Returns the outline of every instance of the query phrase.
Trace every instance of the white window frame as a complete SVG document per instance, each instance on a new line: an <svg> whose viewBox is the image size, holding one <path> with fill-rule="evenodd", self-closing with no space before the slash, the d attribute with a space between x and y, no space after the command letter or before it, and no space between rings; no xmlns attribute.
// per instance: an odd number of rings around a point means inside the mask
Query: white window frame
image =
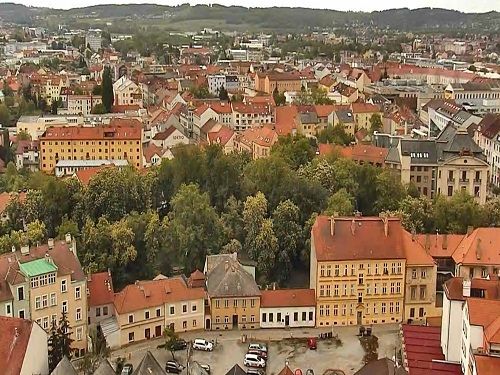
<svg viewBox="0 0 500 375"><path fill-rule="evenodd" d="M62 280L61 281L61 293L66 293L67 291L67 281L68 280L64 279Z"/></svg>
<svg viewBox="0 0 500 375"><path fill-rule="evenodd" d="M76 286L75 289L75 300L77 300L81 299L81 288L80 286Z"/></svg>
<svg viewBox="0 0 500 375"><path fill-rule="evenodd" d="M75 320L77 321L81 321L82 319L82 310L80 307L76 309L75 316Z"/></svg>

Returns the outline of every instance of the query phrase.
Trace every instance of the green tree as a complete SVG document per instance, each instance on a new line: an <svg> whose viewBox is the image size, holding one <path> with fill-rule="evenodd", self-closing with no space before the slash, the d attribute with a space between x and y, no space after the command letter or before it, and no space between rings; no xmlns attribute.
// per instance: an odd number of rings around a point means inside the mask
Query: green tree
<svg viewBox="0 0 500 375"><path fill-rule="evenodd" d="M48 341L48 345L49 349L48 353L49 363L49 372L52 372L57 365L65 356L70 360L72 357L73 351L71 347L73 341L70 336L71 332L69 322L67 318L67 313L63 310L59 323L53 322Z"/></svg>
<svg viewBox="0 0 500 375"><path fill-rule="evenodd" d="M0 103L0 125L2 125L4 127L9 127L11 124L11 115L9 110L6 105L2 103L1 105Z"/></svg>
<svg viewBox="0 0 500 375"><path fill-rule="evenodd" d="M375 190L377 194L377 198L374 204L374 208L377 213L385 211L393 211L397 210L401 201L406 195L405 190L401 183L399 176L394 172L390 170L383 170L377 177Z"/></svg>
<svg viewBox="0 0 500 375"><path fill-rule="evenodd" d="M48 338L48 356L49 372L52 372L63 357L62 352L60 340L57 330L57 325L54 321L51 326L50 334Z"/></svg>
<svg viewBox="0 0 500 375"><path fill-rule="evenodd" d="M102 95L102 85L100 84L96 85L95 85L92 90L92 95Z"/></svg>
<svg viewBox="0 0 500 375"><path fill-rule="evenodd" d="M370 132L373 133L382 129L382 121L380 115L381 114L375 113L370 117Z"/></svg>
<svg viewBox="0 0 500 375"><path fill-rule="evenodd" d="M286 104L286 98L284 94L285 93L280 93L277 88L276 86L275 89L273 91L273 98L276 105L277 106L281 106Z"/></svg>
<svg viewBox="0 0 500 375"><path fill-rule="evenodd" d="M318 143L328 143L342 145L348 145L355 140L353 137L346 133L344 126L340 124L333 126L330 123L327 127L319 132L317 137Z"/></svg>
<svg viewBox="0 0 500 375"><path fill-rule="evenodd" d="M233 195L227 201L224 210L221 215L221 219L225 229L226 237L230 239L235 239L241 242L244 240L243 225L242 210L242 206L241 202L237 200Z"/></svg>
<svg viewBox="0 0 500 375"><path fill-rule="evenodd" d="M293 169L296 169L312 160L315 155L315 151L308 138L302 135L287 135L278 139L278 142L273 145L270 154L279 156L282 159L288 162Z"/></svg>
<svg viewBox="0 0 500 375"><path fill-rule="evenodd" d="M79 230L77 222L71 219L68 219L67 215L64 215L61 224L56 228L58 238L62 239L65 238L66 233L67 234L71 234L72 238L77 238L79 235Z"/></svg>
<svg viewBox="0 0 500 375"><path fill-rule="evenodd" d="M177 250L176 259L183 265L185 272L189 272L195 269L201 269L206 255L219 253L220 249L225 242L223 237L224 231L221 221L215 209L210 204L208 193L202 193L197 185L193 184L182 185L171 200L170 204L172 209L169 215L170 222L169 231L173 244L173 248Z"/></svg>
<svg viewBox="0 0 500 375"><path fill-rule="evenodd" d="M220 100L225 101L229 101L229 96L227 91L223 85L219 90L218 96Z"/></svg>
<svg viewBox="0 0 500 375"><path fill-rule="evenodd" d="M491 226L500 227L500 196L497 196L487 201L484 206L484 211L487 225Z"/></svg>
<svg viewBox="0 0 500 375"><path fill-rule="evenodd" d="M236 239L231 239L227 244L222 247L221 252L223 254L232 254L237 253L237 254L241 253L242 249L242 244Z"/></svg>
<svg viewBox="0 0 500 375"><path fill-rule="evenodd" d="M3 90L2 90L5 97L10 97L14 96L14 93L12 89L9 85L5 79L3 82Z"/></svg>
<svg viewBox="0 0 500 375"><path fill-rule="evenodd" d="M243 218L245 233L245 250L251 259L257 260L258 256L256 241L262 226L262 224L267 215L267 200L264 194L258 191L255 196L248 196L244 204Z"/></svg>
<svg viewBox="0 0 500 375"><path fill-rule="evenodd" d="M327 207L324 212L324 215L333 216L337 215L344 216L348 216L353 215L354 209L354 197L350 194L349 194L345 188L342 188L336 192L328 198Z"/></svg>
<svg viewBox="0 0 500 375"><path fill-rule="evenodd" d="M32 245L36 245L41 243L45 240L46 236L46 228L44 223L38 220L33 221L27 224L26 233L28 239L30 244Z"/></svg>
<svg viewBox="0 0 500 375"><path fill-rule="evenodd" d="M406 230L410 232L414 231L418 233L428 233L432 231L434 227L434 207L432 201L425 197L414 197L408 196L400 202L399 211L402 221L402 223Z"/></svg>
<svg viewBox="0 0 500 375"><path fill-rule="evenodd" d="M103 71L102 86L102 103L107 113L111 112L112 106L114 101L113 84L112 75L111 70L109 66L105 66Z"/></svg>
<svg viewBox="0 0 500 375"><path fill-rule="evenodd" d="M441 195L436 198L434 204L434 218L436 229L443 233L466 233L468 226L479 227L484 226L486 221L485 213L482 206L470 195L464 191L458 191L449 199Z"/></svg>
<svg viewBox="0 0 500 375"><path fill-rule="evenodd" d="M102 114L106 113L106 109L104 105L105 104L99 103L94 106L91 111L92 114Z"/></svg>
<svg viewBox="0 0 500 375"><path fill-rule="evenodd" d="M275 263L278 250L278 240L274 232L272 219L263 219L255 240L254 257L253 259L257 261L257 268L260 274L265 281L277 280L276 275L272 272L275 267Z"/></svg>
<svg viewBox="0 0 500 375"><path fill-rule="evenodd" d="M163 337L165 341L164 343L158 346L158 348L163 348L170 352L171 356L175 361L175 346L179 339L178 335L176 334L174 330L169 327L165 327L163 334Z"/></svg>

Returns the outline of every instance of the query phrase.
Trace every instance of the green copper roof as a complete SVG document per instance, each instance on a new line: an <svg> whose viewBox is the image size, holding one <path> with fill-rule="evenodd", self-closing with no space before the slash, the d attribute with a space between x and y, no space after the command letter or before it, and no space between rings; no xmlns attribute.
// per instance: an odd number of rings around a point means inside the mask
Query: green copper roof
<svg viewBox="0 0 500 375"><path fill-rule="evenodd" d="M21 263L20 266L22 273L29 277L32 277L48 273L57 271L57 267L49 261L45 259L39 259L31 261L25 263Z"/></svg>

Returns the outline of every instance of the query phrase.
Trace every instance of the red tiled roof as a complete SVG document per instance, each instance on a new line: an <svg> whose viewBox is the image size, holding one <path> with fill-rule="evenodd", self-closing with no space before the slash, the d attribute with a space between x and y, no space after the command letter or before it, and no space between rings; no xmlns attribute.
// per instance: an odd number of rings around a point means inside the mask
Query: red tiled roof
<svg viewBox="0 0 500 375"><path fill-rule="evenodd" d="M406 231L403 232L403 238L405 243L406 265L429 266L434 266L435 263L432 257L427 253L422 245L418 243L415 236Z"/></svg>
<svg viewBox="0 0 500 375"><path fill-rule="evenodd" d="M405 351L404 356L407 362L408 371L410 375L463 375L459 364L444 363L439 361L444 361L444 356L440 344L440 327L421 326L405 325L402 326L402 335Z"/></svg>
<svg viewBox="0 0 500 375"><path fill-rule="evenodd" d="M152 143L151 144L144 148L143 149L144 158L145 158L147 163L150 163L153 156L157 155L161 157L164 153L166 151L159 147Z"/></svg>
<svg viewBox="0 0 500 375"><path fill-rule="evenodd" d="M301 307L316 306L315 293L314 289L281 289L276 290L264 290L261 294L261 308L280 307Z"/></svg>
<svg viewBox="0 0 500 375"><path fill-rule="evenodd" d="M314 105L314 108L316 113L318 117L328 117L336 108L336 106L334 105L324 104L326 105Z"/></svg>
<svg viewBox="0 0 500 375"><path fill-rule="evenodd" d="M28 344L30 339L32 328L35 323L29 320L0 316L0 362L2 365L2 373L5 375L17 375L21 373L25 355L28 348Z"/></svg>
<svg viewBox="0 0 500 375"><path fill-rule="evenodd" d="M131 111L138 111L141 107L138 105L134 105L130 104L132 105L113 105L111 109L111 112L114 113L123 113Z"/></svg>
<svg viewBox="0 0 500 375"><path fill-rule="evenodd" d="M428 253L434 258L442 258L451 257L453 253L456 249L465 236L460 234L447 234L441 235L437 234L417 234L416 237L418 242L425 248L427 247Z"/></svg>
<svg viewBox="0 0 500 375"><path fill-rule="evenodd" d="M244 100L245 100L246 103L251 104L268 104L272 106L275 106L275 102L273 96L271 95L259 95L255 96L246 96Z"/></svg>
<svg viewBox="0 0 500 375"><path fill-rule="evenodd" d="M292 105L293 106L282 106L276 107L276 117L275 121L276 127L276 131L280 136L292 134L293 129L296 129L295 121L298 111L296 106Z"/></svg>
<svg viewBox="0 0 500 375"><path fill-rule="evenodd" d="M89 290L89 295L88 304L92 307L104 305L113 303L114 297L113 285L112 280L110 273L106 272L101 272L99 273L91 274L88 279L87 286Z"/></svg>
<svg viewBox="0 0 500 375"><path fill-rule="evenodd" d="M312 228L312 236L318 261L374 259L405 259L405 246L409 244L404 242L404 231L399 218L387 218L387 235L385 229L385 225L383 219L378 217L349 217L335 218L332 226L330 217L324 216L318 216ZM333 228L333 237L331 232Z"/></svg>
<svg viewBox="0 0 500 375"><path fill-rule="evenodd" d="M357 102L351 104L353 114L354 113L369 113L380 112L380 108L378 106L368 103L361 103Z"/></svg>
<svg viewBox="0 0 500 375"><path fill-rule="evenodd" d="M148 281L138 281L134 284L128 285L120 292L115 294L114 304L118 314L131 312L151 307L159 306L169 302L188 301L186 300L204 299L205 293L202 288L189 288L183 278L178 277Z"/></svg>
<svg viewBox="0 0 500 375"><path fill-rule="evenodd" d="M287 366L289 365L287 365L277 374L280 375L294 375L293 371Z"/></svg>
<svg viewBox="0 0 500 375"><path fill-rule="evenodd" d="M214 132L209 132L208 135L208 139L210 144L219 144L223 146L225 146L229 141L235 134L235 133L231 128L224 126L222 126L218 131Z"/></svg>
<svg viewBox="0 0 500 375"><path fill-rule="evenodd" d="M473 278L471 281L471 290L482 290L484 294L484 299L500 299L500 282L495 279L491 280L485 279ZM463 277L454 277L444 282L444 290L449 300L458 300L463 301L466 299L463 295Z"/></svg>
<svg viewBox="0 0 500 375"><path fill-rule="evenodd" d="M101 140L105 139L114 140L118 139L131 140L141 140L141 135L142 129L138 127L116 126L117 127L107 126L100 127L51 127L47 129L40 139L41 141L48 140Z"/></svg>
<svg viewBox="0 0 500 375"><path fill-rule="evenodd" d="M476 366L477 375L498 375L500 367L500 357L491 356L476 354L474 354L474 358Z"/></svg>
<svg viewBox="0 0 500 375"><path fill-rule="evenodd" d="M153 140L165 140L173 134L177 129L176 127L172 126L171 126L164 131L156 134L153 138Z"/></svg>
<svg viewBox="0 0 500 375"><path fill-rule="evenodd" d="M112 166L108 165L102 165L104 166L92 167L78 170L75 174L77 179L79 180L82 185L87 186L92 178L105 168L109 168Z"/></svg>
<svg viewBox="0 0 500 375"><path fill-rule="evenodd" d="M239 102L241 103L232 103L232 108L234 112L249 114L257 113L258 114L268 114L272 113L272 108L267 104L247 104L243 103Z"/></svg>
<svg viewBox="0 0 500 375"><path fill-rule="evenodd" d="M277 140L278 136L276 132L272 129L268 127L263 127L259 128L250 128L245 130L240 136L240 141L249 145L253 143L266 147L271 147Z"/></svg>
<svg viewBox="0 0 500 375"><path fill-rule="evenodd" d="M359 162L366 162L375 164L379 164L383 165L388 153L388 149L369 145L357 144L353 146L349 146L343 147L337 145L329 144L319 144L319 151L320 155L325 155L330 153L337 152L343 157L349 159Z"/></svg>
<svg viewBox="0 0 500 375"><path fill-rule="evenodd" d="M6 192L2 192L4 193L0 193L0 213L3 213L12 199L13 199L17 196L19 198L20 202L24 202L26 198L26 193L24 192L17 193L13 192L10 193Z"/></svg>
<svg viewBox="0 0 500 375"><path fill-rule="evenodd" d="M464 238L456 250L453 254L453 258L456 263L467 264L477 264L500 265L500 251L498 251L498 240L500 237L500 228L487 227L489 228L478 228Z"/></svg>
<svg viewBox="0 0 500 375"><path fill-rule="evenodd" d="M471 325L481 326L484 328L486 328L491 324L498 318L500 310L500 300L496 300L480 298L467 298L466 302L468 306L469 321Z"/></svg>

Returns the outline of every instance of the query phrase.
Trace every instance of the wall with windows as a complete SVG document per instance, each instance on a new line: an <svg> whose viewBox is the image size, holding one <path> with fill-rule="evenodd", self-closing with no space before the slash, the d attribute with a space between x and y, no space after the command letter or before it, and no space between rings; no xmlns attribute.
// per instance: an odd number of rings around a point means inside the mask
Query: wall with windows
<svg viewBox="0 0 500 375"><path fill-rule="evenodd" d="M236 328L241 329L255 329L260 327L260 299L259 295L254 297L226 298L211 298L210 302L211 312L211 330L223 330Z"/></svg>
<svg viewBox="0 0 500 375"><path fill-rule="evenodd" d="M307 327L315 327L315 306L311 306L309 307L285 307L263 308L260 309L260 327L263 328Z"/></svg>
<svg viewBox="0 0 500 375"><path fill-rule="evenodd" d="M408 265L406 272L405 312L404 317L405 321L424 323L427 317L432 316L437 316L441 315L439 310L435 306L436 288L437 266L419 266Z"/></svg>
<svg viewBox="0 0 500 375"><path fill-rule="evenodd" d="M88 314L89 324L94 324L98 323L103 320L115 315L114 305L112 304L105 304L107 305L94 306L89 308Z"/></svg>
<svg viewBox="0 0 500 375"><path fill-rule="evenodd" d="M317 267L316 284L315 288L317 297L316 326L346 325L367 324L394 323L402 321L404 304L403 303L404 289L405 259L389 259L387 260L360 260L340 262L319 262Z"/></svg>

